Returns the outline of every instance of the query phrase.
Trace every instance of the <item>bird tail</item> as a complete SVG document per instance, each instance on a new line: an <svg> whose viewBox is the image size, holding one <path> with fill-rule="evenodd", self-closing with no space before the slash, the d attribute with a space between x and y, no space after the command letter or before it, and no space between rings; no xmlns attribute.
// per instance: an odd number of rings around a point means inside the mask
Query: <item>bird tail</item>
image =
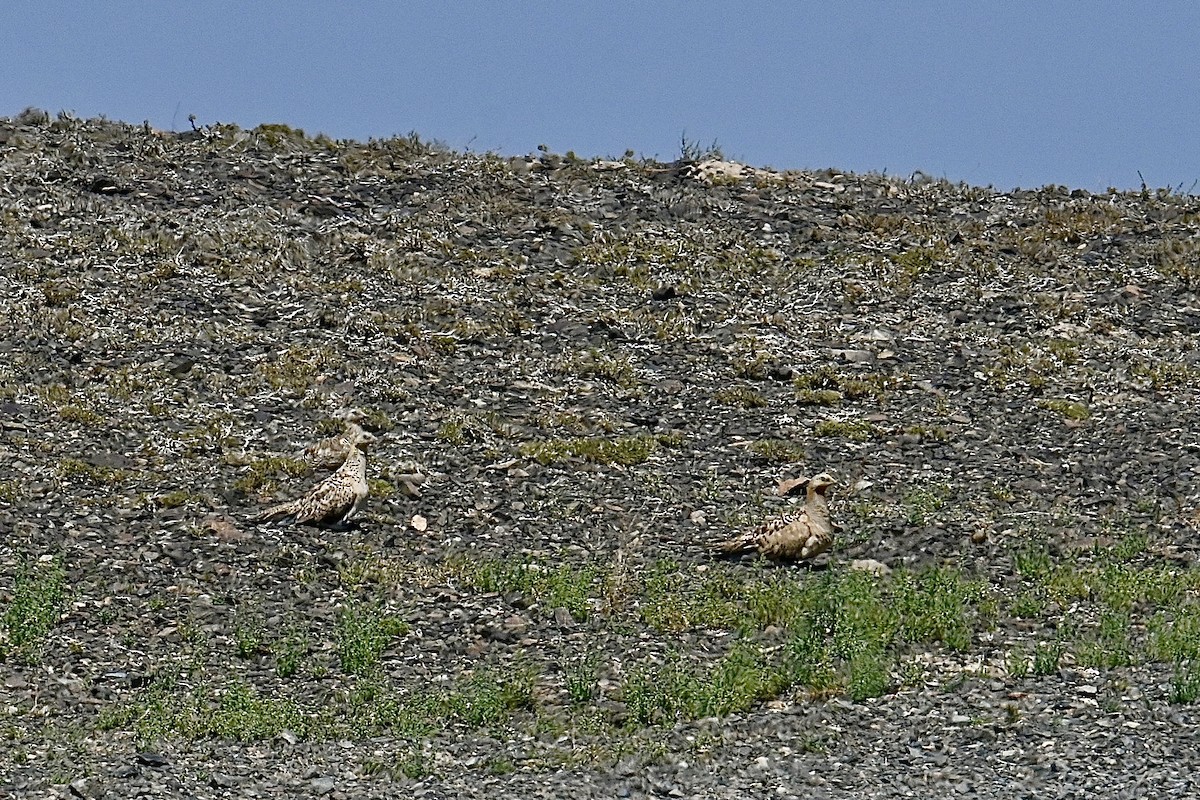
<svg viewBox="0 0 1200 800"><path fill-rule="evenodd" d="M730 539L715 544L712 549L719 554L731 556L735 556L756 550L757 531L751 531Z"/></svg>
<svg viewBox="0 0 1200 800"><path fill-rule="evenodd" d="M249 521L253 523L279 523L285 525L293 524L295 516L295 504L291 502L271 507L261 512L250 517Z"/></svg>

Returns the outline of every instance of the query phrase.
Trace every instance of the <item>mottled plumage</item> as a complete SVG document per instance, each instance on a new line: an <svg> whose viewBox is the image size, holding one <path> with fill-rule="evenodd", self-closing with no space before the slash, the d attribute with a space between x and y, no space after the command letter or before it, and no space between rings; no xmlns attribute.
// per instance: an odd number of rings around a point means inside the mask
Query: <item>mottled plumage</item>
<svg viewBox="0 0 1200 800"><path fill-rule="evenodd" d="M346 428L342 434L327 437L305 448L302 455L316 468L333 469L343 464L352 446L350 442L357 433L361 433L362 429L359 424L364 421L365 415L357 409L350 409L338 415L343 418Z"/></svg>
<svg viewBox="0 0 1200 800"><path fill-rule="evenodd" d="M825 491L836 482L829 473L821 473L796 486L806 488L806 504L800 512L783 515L739 536L716 545L717 552L728 554L738 554L755 551L770 559L790 561L813 558L829 549L833 542L834 527L830 519Z"/></svg>
<svg viewBox="0 0 1200 800"><path fill-rule="evenodd" d="M326 527L343 527L359 513L365 504L368 493L366 478L366 449L377 439L351 422L342 438L341 446L347 454L341 466L331 475L317 484L304 496L296 500L269 508L251 518L251 522L277 522L283 524L311 524Z"/></svg>

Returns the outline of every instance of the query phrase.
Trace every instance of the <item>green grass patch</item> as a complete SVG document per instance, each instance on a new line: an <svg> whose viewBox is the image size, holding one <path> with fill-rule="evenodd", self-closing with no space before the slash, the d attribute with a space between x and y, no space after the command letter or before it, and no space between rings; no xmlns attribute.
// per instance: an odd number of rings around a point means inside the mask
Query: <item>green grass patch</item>
<svg viewBox="0 0 1200 800"><path fill-rule="evenodd" d="M842 392L832 389L798 389L795 393L796 402L801 405L828 406L833 406L839 404L843 398Z"/></svg>
<svg viewBox="0 0 1200 800"><path fill-rule="evenodd" d="M722 405L748 409L766 407L768 403L767 399L760 393L747 387L731 386L717 390L713 396L714 401Z"/></svg>
<svg viewBox="0 0 1200 800"><path fill-rule="evenodd" d="M123 469L98 465L71 457L60 459L57 465L56 470L60 478L66 481L84 483L96 486L114 485L122 483L129 477L130 473Z"/></svg>
<svg viewBox="0 0 1200 800"><path fill-rule="evenodd" d="M679 446L682 437L672 434L621 436L614 439L595 437L564 439L552 439L522 444L519 451L524 457L531 458L544 465L564 462L573 459L581 459L605 465L632 466L643 463L662 446Z"/></svg>
<svg viewBox="0 0 1200 800"><path fill-rule="evenodd" d="M1071 421L1082 421L1090 418L1090 411L1085 404L1064 399L1045 399L1037 401L1037 405Z"/></svg>
<svg viewBox="0 0 1200 800"><path fill-rule="evenodd" d="M23 493L22 487L19 482L15 481L0 481L0 503L13 504Z"/></svg>
<svg viewBox="0 0 1200 800"><path fill-rule="evenodd" d="M604 379L624 389L631 389L637 386L639 382L636 369L631 361L624 355L608 355L597 350L591 350L586 352L574 354L564 358L554 365L555 372L583 377L595 377Z"/></svg>
<svg viewBox="0 0 1200 800"><path fill-rule="evenodd" d="M314 702L303 701L259 688L240 678L220 686L202 676L162 672L133 699L108 706L101 713L96 726L101 730L131 730L142 743L166 740L195 740L213 738L244 742L267 741L287 731L300 738L313 740L356 739L387 734L413 740L428 736L455 722L475 727L499 726L515 713L534 708L534 673L526 668L485 668L465 677L451 688L405 692L376 677L360 678L349 691L332 693Z"/></svg>
<svg viewBox="0 0 1200 800"><path fill-rule="evenodd" d="M348 674L361 675L368 674L378 666L384 653L394 638L406 634L410 627L400 618L385 614L378 605L362 605L352 602L342 609L337 618L337 653L341 669Z"/></svg>
<svg viewBox="0 0 1200 800"><path fill-rule="evenodd" d="M564 562L554 566L515 559L463 559L454 559L450 565L451 573L464 586L481 592L495 592L505 595L516 593L537 604L549 613L560 607L566 609L576 621L586 621L591 613L592 599L600 595L604 587L604 575L597 565L573 566Z"/></svg>
<svg viewBox="0 0 1200 800"><path fill-rule="evenodd" d="M320 729L320 720L298 703L288 698L267 696L247 682L237 680L225 687L215 688L204 682L190 685L175 674L159 674L136 700L109 707L101 712L97 725L101 730L132 730L142 743L172 739L196 740L213 737L245 742L268 740L287 730L301 737L313 736Z"/></svg>
<svg viewBox="0 0 1200 800"><path fill-rule="evenodd" d="M862 420L822 420L814 425L814 435L822 437L844 438L853 441L866 441L876 434L878 430L873 424Z"/></svg>
<svg viewBox="0 0 1200 800"><path fill-rule="evenodd" d="M106 424L107 418L102 414L96 411L76 405L64 405L59 410L59 417L65 422L75 423L90 427L100 427Z"/></svg>
<svg viewBox="0 0 1200 800"><path fill-rule="evenodd" d="M820 405L835 405L843 399L853 400L870 399L882 402L888 391L900 385L900 378L878 373L843 373L829 365L823 365L796 375L793 380L797 401L803 404Z"/></svg>
<svg viewBox="0 0 1200 800"><path fill-rule="evenodd" d="M952 492L951 487L943 484L915 486L907 489L902 498L901 505L909 524L916 526L922 526L928 522L947 504Z"/></svg>
<svg viewBox="0 0 1200 800"><path fill-rule="evenodd" d="M689 629L719 628L739 631L742 637L751 637L768 628L779 628L791 638L786 654L768 657L743 645L711 669L684 668L677 663L631 673L626 688L636 707L630 713L642 721L730 712L798 685L817 693L845 692L857 700L884 693L892 687L891 671L902 653L936 642L953 650L969 650L976 630L995 623L995 602L987 585L949 568L931 568L917 572L899 571L883 582L860 572L829 571L818 576L782 573L746 580L730 569L682 570L670 562L659 562L646 577L640 616L655 632L674 633Z"/></svg>
<svg viewBox="0 0 1200 800"><path fill-rule="evenodd" d="M67 602L66 572L62 562L62 556L45 561L24 561L18 568L11 598L0 615L0 660L6 660L11 656L24 663L33 664L39 661L45 640L59 619Z"/></svg>
<svg viewBox="0 0 1200 800"><path fill-rule="evenodd" d="M304 477L313 474L312 466L304 459L286 456L269 456L254 460L248 465L246 473L234 482L234 488L244 494L251 494L274 485L275 479L281 475L291 478Z"/></svg>

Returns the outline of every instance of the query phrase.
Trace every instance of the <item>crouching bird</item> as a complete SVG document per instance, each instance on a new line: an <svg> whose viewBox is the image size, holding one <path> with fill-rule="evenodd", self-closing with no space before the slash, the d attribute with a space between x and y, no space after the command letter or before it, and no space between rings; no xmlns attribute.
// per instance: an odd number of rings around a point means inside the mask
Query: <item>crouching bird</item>
<svg viewBox="0 0 1200 800"><path fill-rule="evenodd" d="M290 502L274 506L250 518L254 523L275 522L286 525L299 524L310 524L323 527L344 528L364 508L368 494L366 475L366 451L377 438L353 423L341 437L347 454L341 466L331 475L317 484L303 497Z"/></svg>
<svg viewBox="0 0 1200 800"><path fill-rule="evenodd" d="M810 559L828 550L833 542L835 527L830 519L826 491L836 482L829 473L821 473L813 477L801 480L792 489L806 489L806 504L798 513L785 514L739 536L716 545L716 551L721 554L736 555L756 551L773 560L790 561Z"/></svg>

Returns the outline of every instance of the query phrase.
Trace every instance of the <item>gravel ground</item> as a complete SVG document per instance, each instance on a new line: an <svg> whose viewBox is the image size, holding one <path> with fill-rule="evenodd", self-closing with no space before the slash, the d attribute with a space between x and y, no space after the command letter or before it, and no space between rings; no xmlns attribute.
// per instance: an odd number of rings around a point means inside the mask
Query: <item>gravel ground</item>
<svg viewBox="0 0 1200 800"><path fill-rule="evenodd" d="M307 137L283 126L213 126L179 134L29 111L0 123L0 794L24 797L712 797L1131 797L1194 794L1200 757L1194 704L1200 685L1196 549L1200 345L1200 199L1166 191L1095 194L1059 187L1009 193L927 179L750 169L706 155L673 163L456 153L413 137L361 143ZM338 430L349 408L376 434L369 516L351 531L254 527L245 519L265 504L294 496L326 473L303 450ZM774 490L781 479L826 470L839 477L830 502L841 529L835 549L807 566L714 560L708 546L788 505ZM857 598L903 598L926 598L877 649L853 639ZM811 635L825 643L826 673L772 672ZM828 625L770 604L834 598ZM849 565L869 558L890 574L869 579Z"/></svg>

